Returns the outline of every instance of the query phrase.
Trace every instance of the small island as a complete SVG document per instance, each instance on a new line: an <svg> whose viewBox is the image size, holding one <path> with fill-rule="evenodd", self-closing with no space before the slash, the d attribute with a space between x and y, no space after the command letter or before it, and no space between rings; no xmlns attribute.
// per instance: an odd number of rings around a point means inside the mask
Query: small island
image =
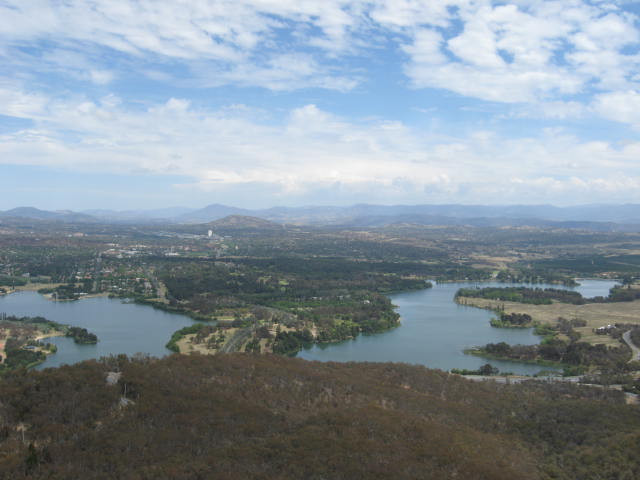
<svg viewBox="0 0 640 480"><path fill-rule="evenodd" d="M456 299L471 298L479 298L491 300L516 302L525 304L542 305L549 305L556 301L578 305L587 302L580 293L574 291L550 288L512 287L487 287L483 288L460 288L456 294Z"/></svg>
<svg viewBox="0 0 640 480"><path fill-rule="evenodd" d="M87 329L79 327L74 327L72 326L67 328L65 336L73 338L74 342L80 344L95 344L99 341L96 335L87 331Z"/></svg>

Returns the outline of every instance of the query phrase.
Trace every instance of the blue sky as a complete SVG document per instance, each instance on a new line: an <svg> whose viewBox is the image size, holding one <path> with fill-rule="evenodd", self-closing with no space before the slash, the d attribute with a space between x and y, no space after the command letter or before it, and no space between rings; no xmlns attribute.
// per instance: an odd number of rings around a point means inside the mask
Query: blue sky
<svg viewBox="0 0 640 480"><path fill-rule="evenodd" d="M637 2L562 0L500 2L460 0L425 1L407 0L192 0L188 1L62 0L0 0L0 206L2 210L25 204L50 209L116 208L129 209L220 203L249 207L282 205L376 203L574 204L640 202L640 9Z"/></svg>

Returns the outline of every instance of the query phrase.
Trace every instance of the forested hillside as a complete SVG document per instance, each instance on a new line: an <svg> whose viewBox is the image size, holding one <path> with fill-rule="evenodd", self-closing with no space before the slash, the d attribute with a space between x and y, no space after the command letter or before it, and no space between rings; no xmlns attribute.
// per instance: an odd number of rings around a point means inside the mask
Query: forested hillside
<svg viewBox="0 0 640 480"><path fill-rule="evenodd" d="M640 412L636 406L626 406L621 393L563 384L498 385L494 383L475 383L445 372L398 364L321 364L269 355L236 354L221 356L172 356L161 360L114 358L43 371L15 372L0 380L0 478L129 478L330 479L423 478L446 479L630 479L639 477Z"/></svg>

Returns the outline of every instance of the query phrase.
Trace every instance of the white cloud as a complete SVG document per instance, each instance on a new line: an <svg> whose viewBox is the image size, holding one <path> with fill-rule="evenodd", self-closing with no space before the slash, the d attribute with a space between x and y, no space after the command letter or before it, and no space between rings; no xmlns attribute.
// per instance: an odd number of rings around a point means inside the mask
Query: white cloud
<svg viewBox="0 0 640 480"><path fill-rule="evenodd" d="M451 15L448 9L450 7L467 4L464 0L459 2L451 1L431 1L427 2L420 0L380 0L382 1L373 2L373 6L370 15L372 19L380 24L393 28L413 28L419 25L423 25L427 24L442 27L450 25Z"/></svg>
<svg viewBox="0 0 640 480"><path fill-rule="evenodd" d="M41 1L27 2L9 0L0 5L0 18L4 19L0 32L0 42L10 45L22 46L31 43L44 51L45 67L76 70L80 67L89 72L85 77L98 84L107 84L115 74L100 67L101 54L96 47L130 56L132 60L125 68L139 68L150 71L149 64L161 64L167 60L183 64L197 76L208 75L208 79L202 78L201 86L237 83L280 90L314 86L340 90L352 88L357 82L347 71L334 79L326 58L352 48L350 30L360 24L359 3L342 0L313 1L217 0L134 2L126 0L71 0L59 3ZM293 24L315 28L315 32L299 36L295 43L278 37ZM15 64L15 56L28 57L23 50L6 51L5 61ZM325 52L312 57L304 51L313 47ZM30 58L43 71L38 56Z"/></svg>
<svg viewBox="0 0 640 480"><path fill-rule="evenodd" d="M548 70L532 70L511 68L497 69L477 69L472 66L455 63L447 63L436 68L427 64L413 64L407 67L405 71L412 79L416 87L435 87L449 90L462 95L497 102L513 103L522 102L536 102L540 97L545 98L554 95L572 94L580 92L581 82L567 72Z"/></svg>
<svg viewBox="0 0 640 480"><path fill-rule="evenodd" d="M310 54L296 53L286 53L269 56L259 65L252 63L241 63L228 70L194 67L194 79L187 80L187 84L194 84L200 87L209 86L233 85L249 87L257 85L274 91L289 90L299 88L317 87L344 92L353 89L358 83L358 79L353 76L334 75L327 67L320 65Z"/></svg>
<svg viewBox="0 0 640 480"><path fill-rule="evenodd" d="M594 100L593 107L598 114L605 118L612 120L631 124L637 128L640 128L640 94L638 91L631 90L627 91L622 91L614 92L598 95Z"/></svg>
<svg viewBox="0 0 640 480"><path fill-rule="evenodd" d="M3 115L20 118L30 118L40 113L48 102L48 98L41 94L37 93L25 92L15 88L13 85L0 85L0 115Z"/></svg>
<svg viewBox="0 0 640 480"><path fill-rule="evenodd" d="M34 122L33 127L0 136L0 163L62 167L88 172L135 173L185 175L194 179L193 187L238 189L260 184L285 197L340 187L357 193L375 189L374 195L386 195L398 201L450 201L453 194L458 201L485 203L488 195L498 203L571 200L594 201L612 197L639 200L637 161L640 141L618 148L606 142L582 142L558 130L549 130L539 137L508 139L486 128L460 138L445 138L413 129L400 122L378 121L353 122L308 104L294 109L283 122L275 125L272 118L260 122L264 114L243 106L204 111L185 99L174 98L141 111L125 106L116 97L107 97L98 103L82 99L53 99L28 103L29 107L17 107ZM25 93L16 98L29 98Z"/></svg>
<svg viewBox="0 0 640 480"><path fill-rule="evenodd" d="M620 11L610 12L602 7L574 0L570 2L548 1L529 1L506 5L493 5L489 2L469 3L458 10L457 18L462 24L462 30L443 40L425 42L425 38L433 37L433 26L416 27L415 33L410 32L411 43L403 49L409 54L409 62L405 68L406 74L417 88L432 87L447 89L463 95L498 102L536 102L542 100L554 101L569 95L589 92L591 88L621 89L634 83L633 75L640 63L639 55L625 53L623 49L628 46L638 46L639 33L634 24L635 18ZM447 61L442 61L441 54L449 54ZM441 48L435 50L436 42Z"/></svg>
<svg viewBox="0 0 640 480"><path fill-rule="evenodd" d="M415 63L426 67L442 65L448 63L448 60L442 51L443 40L442 35L435 31L426 29L422 29L415 33L413 44L405 45L401 48L405 52L412 58Z"/></svg>
<svg viewBox="0 0 640 480"><path fill-rule="evenodd" d="M634 27L633 18L620 14L609 13L603 16L591 19L587 22L581 24L579 29L571 38L575 49L565 55L575 70L587 78L594 80L598 86L604 89L621 89L630 87L629 80L637 70L640 63L640 57L636 54L622 54L622 49L626 46L637 45L640 38L638 30Z"/></svg>
<svg viewBox="0 0 640 480"><path fill-rule="evenodd" d="M114 76L113 72L108 71L104 70L91 70L89 73L91 81L96 84L100 85L104 85L108 84L112 82L115 76Z"/></svg>
<svg viewBox="0 0 640 480"><path fill-rule="evenodd" d="M528 104L522 109L516 109L504 117L525 118L536 118L560 120L585 118L592 113L590 108L582 103L574 101L550 101L548 102L537 102L534 104Z"/></svg>
<svg viewBox="0 0 640 480"><path fill-rule="evenodd" d="M613 4L580 0L526 0L505 4L501 2L461 0L214 0L135 2L127 0L69 0L62 2L7 0L0 6L0 40L7 45L36 45L45 50L44 60L60 68L85 69L91 81L106 85L116 73L99 65L102 50L117 51L132 58L124 68L137 68L158 79L173 78L157 66L167 61L183 65L200 87L228 84L283 90L314 87L347 91L362 81L363 74L355 75L345 57L368 56L370 48L379 48L385 38L401 48L408 57L404 71L416 88L443 88L467 96L501 102L559 101L563 96L586 92L595 87L603 92L636 88L640 56L623 49L638 46L637 18ZM3 58L10 63L13 55L28 55L9 48Z"/></svg>
<svg viewBox="0 0 640 480"><path fill-rule="evenodd" d="M0 59L6 79L0 83L0 114L29 120L27 128L0 135L0 163L54 166L97 172L166 174L191 176L197 188L237 188L257 184L282 195L303 195L311 191L389 194L389 201L449 201L454 194L458 201L503 203L523 201L608 201L612 196L640 201L638 169L640 142L632 140L622 147L609 142L580 140L557 128L510 139L491 129L491 119L469 133L448 137L412 128L397 120L362 120L335 115L316 106L340 102L340 97L306 96L295 109L288 106L275 113L242 105L206 109L202 94L189 98L192 87L262 87L278 92L313 87L345 92L368 85L367 64L402 69L413 88L440 88L463 96L511 105L483 114L483 118L528 117L561 120L596 116L640 127L640 87L637 19L614 4L569 0L521 0L512 3L464 0L211 0L136 2L121 0L67 0L63 2L6 0L0 4ZM147 96L121 98L107 92L139 75L166 84ZM89 82L86 94L61 80L51 95L48 79L57 73L57 79ZM437 124L444 107L424 103ZM277 93L264 103L278 107Z"/></svg>

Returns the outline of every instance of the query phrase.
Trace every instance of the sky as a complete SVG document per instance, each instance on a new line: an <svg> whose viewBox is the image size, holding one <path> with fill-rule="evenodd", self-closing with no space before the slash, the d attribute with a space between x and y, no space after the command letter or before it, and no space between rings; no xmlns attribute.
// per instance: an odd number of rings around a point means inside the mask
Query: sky
<svg viewBox="0 0 640 480"><path fill-rule="evenodd" d="M628 1L544 0L501 1L463 0L0 0L0 210L26 205L47 209L132 209L180 206L197 207L217 203L252 208L276 206L374 204L539 204L640 203L640 3Z"/></svg>

